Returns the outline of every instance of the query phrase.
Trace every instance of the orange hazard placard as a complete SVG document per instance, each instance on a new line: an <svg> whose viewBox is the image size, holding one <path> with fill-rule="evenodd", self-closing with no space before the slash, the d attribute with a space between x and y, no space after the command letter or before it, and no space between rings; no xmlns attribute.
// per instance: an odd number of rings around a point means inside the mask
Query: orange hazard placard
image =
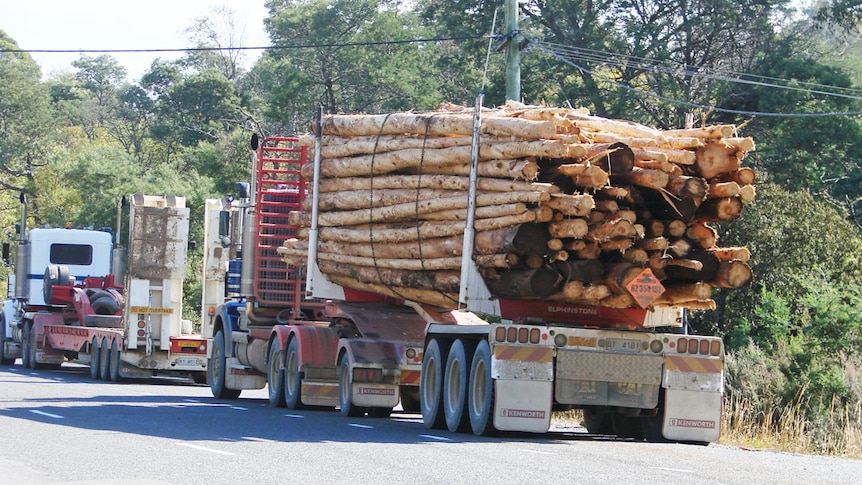
<svg viewBox="0 0 862 485"><path fill-rule="evenodd" d="M635 278L626 285L626 289L641 308L646 308L664 292L665 288L652 272L650 268L646 268Z"/></svg>

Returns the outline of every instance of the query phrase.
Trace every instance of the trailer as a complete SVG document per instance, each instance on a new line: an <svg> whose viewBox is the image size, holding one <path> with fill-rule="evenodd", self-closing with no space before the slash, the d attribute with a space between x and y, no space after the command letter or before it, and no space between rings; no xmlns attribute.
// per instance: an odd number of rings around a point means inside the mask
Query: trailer
<svg viewBox="0 0 862 485"><path fill-rule="evenodd" d="M182 318L182 286L185 273L188 242L188 210L182 197L135 194L118 204L116 241L108 230L43 228L22 229L18 242L16 272L9 282L10 296L4 303L4 321L3 364L10 365L19 356L25 368L58 367L67 361L88 365L92 378L110 381L159 375L182 375L205 383L207 340L193 331L191 322ZM129 207L129 227L128 250L120 244L122 207ZM21 227L25 228L26 213L25 209Z"/></svg>
<svg viewBox="0 0 862 485"><path fill-rule="evenodd" d="M554 411L581 408L588 432L646 439L709 443L719 439L724 385L724 348L720 337L687 335L684 307L611 308L537 299L501 298L489 291L465 244L462 260L460 304L450 309L333 283L319 269L316 261L320 151L297 137L272 137L262 140L255 136L251 144L255 153L250 184L238 184L238 196L207 201L202 334L208 338L208 380L214 397L236 399L243 389L267 388L271 405L299 409L310 405L337 408L345 416L387 417L399 403L404 412L421 413L425 426L483 435L498 431L546 433ZM312 207L307 261L301 265L288 265L278 253L284 242L300 232L290 216ZM649 305L664 289L647 267L629 290ZM302 166L314 162L314 178L302 177ZM472 219L467 218L465 240L470 240Z"/></svg>

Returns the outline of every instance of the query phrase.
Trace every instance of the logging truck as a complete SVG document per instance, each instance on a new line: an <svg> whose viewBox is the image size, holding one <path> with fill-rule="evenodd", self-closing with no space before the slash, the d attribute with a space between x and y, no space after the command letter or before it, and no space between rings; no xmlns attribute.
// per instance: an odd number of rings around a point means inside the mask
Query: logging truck
<svg viewBox="0 0 862 485"><path fill-rule="evenodd" d="M182 285L185 273L188 242L188 210L182 197L135 194L117 204L117 227L114 235L109 227L103 230L41 227L27 231L26 203L22 196L22 214L17 243L15 270L9 277L8 297L3 306L3 339L0 351L3 365L11 365L19 356L25 368L58 367L66 361L87 365L93 378L109 381L158 375L185 376L205 383L207 340L193 332L191 320L182 320ZM127 205L129 209L128 249L120 243L123 209Z"/></svg>
<svg viewBox="0 0 862 485"><path fill-rule="evenodd" d="M486 434L495 431L548 432L553 411L580 408L588 432L639 438L709 443L719 439L724 385L724 348L721 338L687 334L685 308L712 308L711 286L737 287L749 279L744 248L722 249L685 231L705 225L707 211L684 217L685 210L740 204L738 193L707 198L707 182L726 183L740 170L738 138L720 141L707 130L654 135L666 144L688 143L691 150L653 147L685 156L691 171L662 175L668 191L687 191L695 201L672 208L677 218L643 210L644 196L631 196L651 169L640 167L634 124L601 120L619 129L629 143L586 146L554 134L578 125L586 134L596 118L559 110L560 126L541 127L539 143L509 143L515 134L529 132L539 121L514 125L505 115L473 112L321 117L313 136L253 138L254 157L250 183L238 184L236 195L207 201L202 333L210 339L208 381L215 398L237 398L242 390L267 387L270 404L295 410L309 405L337 408L346 416L387 417L399 403L404 412L419 412L426 427ZM724 156L730 166L706 177L697 173ZM551 155L517 152L537 146L562 150ZM344 127L367 122L372 126L359 134ZM692 146L715 152L704 157Z"/></svg>

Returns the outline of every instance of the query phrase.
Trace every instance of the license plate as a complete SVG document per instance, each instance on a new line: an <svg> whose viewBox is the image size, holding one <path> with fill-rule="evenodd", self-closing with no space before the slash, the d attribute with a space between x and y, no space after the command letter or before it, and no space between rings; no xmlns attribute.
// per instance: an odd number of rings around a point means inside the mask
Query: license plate
<svg viewBox="0 0 862 485"><path fill-rule="evenodd" d="M177 365L196 366L200 366L201 364L201 360L196 358L178 358L176 362L177 362Z"/></svg>
<svg viewBox="0 0 862 485"><path fill-rule="evenodd" d="M627 352L641 352L641 344L640 340L628 339L606 339L605 349L610 351Z"/></svg>

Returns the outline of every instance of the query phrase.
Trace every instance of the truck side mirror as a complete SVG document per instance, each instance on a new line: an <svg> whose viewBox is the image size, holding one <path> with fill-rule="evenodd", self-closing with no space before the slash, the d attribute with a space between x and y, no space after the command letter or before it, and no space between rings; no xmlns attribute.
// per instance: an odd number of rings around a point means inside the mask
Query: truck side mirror
<svg viewBox="0 0 862 485"><path fill-rule="evenodd" d="M218 233L220 237L225 237L229 235L230 229L230 217L231 215L229 211L219 211L219 224Z"/></svg>
<svg viewBox="0 0 862 485"><path fill-rule="evenodd" d="M249 198L250 186L248 182L237 182L236 185L239 199L245 199Z"/></svg>

